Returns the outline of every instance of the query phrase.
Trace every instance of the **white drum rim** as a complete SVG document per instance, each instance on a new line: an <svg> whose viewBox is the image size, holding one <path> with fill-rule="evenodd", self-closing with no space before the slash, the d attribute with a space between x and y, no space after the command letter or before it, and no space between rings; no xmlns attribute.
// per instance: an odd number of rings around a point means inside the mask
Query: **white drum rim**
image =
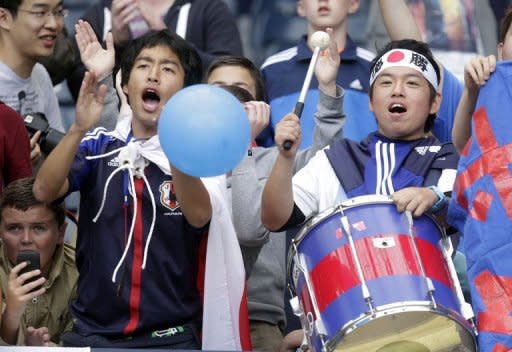
<svg viewBox="0 0 512 352"><path fill-rule="evenodd" d="M430 312L450 319L457 323L468 332L472 338L474 346L477 346L476 334L475 330L468 321L464 319L461 315L455 313L451 310L439 305L434 308L430 301L403 301L405 302L394 303L387 305L379 306L375 308L375 314L364 314L353 320L346 323L338 332L325 342L325 347L329 350L334 350L338 343L342 341L343 337L371 322L382 317L392 314L411 312ZM357 327L353 328L354 324Z"/></svg>

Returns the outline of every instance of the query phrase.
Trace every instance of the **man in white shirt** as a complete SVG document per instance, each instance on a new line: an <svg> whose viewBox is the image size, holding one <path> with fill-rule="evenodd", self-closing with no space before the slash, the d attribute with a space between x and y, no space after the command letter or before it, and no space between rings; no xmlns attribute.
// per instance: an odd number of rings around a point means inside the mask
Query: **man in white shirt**
<svg viewBox="0 0 512 352"><path fill-rule="evenodd" d="M45 68L36 62L38 58L49 56L53 53L58 34L62 31L64 24L64 17L66 13L61 0L1 0L0 5L0 100L23 115L30 113L39 112L45 115L51 127L63 132L64 129L58 103L51 80Z"/></svg>

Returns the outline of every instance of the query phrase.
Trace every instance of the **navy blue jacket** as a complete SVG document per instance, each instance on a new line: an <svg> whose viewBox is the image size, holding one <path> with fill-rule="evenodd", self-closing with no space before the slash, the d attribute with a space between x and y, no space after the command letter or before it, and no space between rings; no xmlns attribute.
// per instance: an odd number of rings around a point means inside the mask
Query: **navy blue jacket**
<svg viewBox="0 0 512 352"><path fill-rule="evenodd" d="M77 297L73 302L71 310L75 323L75 331L82 335L99 334L110 337L146 333L192 322L200 327L202 316L202 304L198 288L199 248L205 229L196 229L189 225L183 215L174 195L171 176L165 174L153 163L148 164L144 170L156 203L156 221L148 252L146 268L141 269L144 248L147 243L153 212L148 190L141 178L135 180L138 212L133 239L123 266L119 271L116 282L112 283L112 274L125 248L133 214L133 197L128 194L126 205L124 201L125 179L122 171L115 175L109 185L104 208L97 222L92 222L100 207L106 180L120 163L116 155L94 160L85 160L87 155L99 155L124 146L125 143L98 129L85 137L80 146L69 174L70 192L79 190L81 196L76 253L76 262L79 273Z"/></svg>

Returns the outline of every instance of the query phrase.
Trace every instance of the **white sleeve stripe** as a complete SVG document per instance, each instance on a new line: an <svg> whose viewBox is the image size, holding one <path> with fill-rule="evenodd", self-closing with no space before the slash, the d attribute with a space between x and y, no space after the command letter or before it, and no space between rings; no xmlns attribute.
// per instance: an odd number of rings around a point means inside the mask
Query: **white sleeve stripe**
<svg viewBox="0 0 512 352"><path fill-rule="evenodd" d="M381 182L382 173L380 160L381 156L380 148L381 142L382 141L377 141L376 146L375 144L376 162L376 187L375 194L380 194Z"/></svg>
<svg viewBox="0 0 512 352"><path fill-rule="evenodd" d="M394 143L390 143L389 158L390 156L390 170L386 178L386 180L389 192L390 195L394 193L394 189L392 181L392 174L394 170L396 161L395 160L395 145Z"/></svg>
<svg viewBox="0 0 512 352"><path fill-rule="evenodd" d="M443 193L452 191L456 176L457 172L457 170L453 169L444 169L442 172L437 185L441 192L443 192Z"/></svg>
<svg viewBox="0 0 512 352"><path fill-rule="evenodd" d="M390 195L389 190L386 189L386 180L390 171L389 168L389 160L388 143L383 143L383 149L382 153L383 157L383 165L382 186L382 190L380 194L386 195Z"/></svg>

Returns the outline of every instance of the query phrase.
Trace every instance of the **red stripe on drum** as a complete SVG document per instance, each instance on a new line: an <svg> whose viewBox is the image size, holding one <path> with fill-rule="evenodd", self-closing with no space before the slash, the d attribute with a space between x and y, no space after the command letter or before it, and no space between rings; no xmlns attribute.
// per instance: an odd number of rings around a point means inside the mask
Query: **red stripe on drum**
<svg viewBox="0 0 512 352"><path fill-rule="evenodd" d="M434 280L436 280L441 283L453 290L454 286L446 262L440 249L432 244L432 243L422 239L416 238L416 242L421 256L425 271L427 276Z"/></svg>
<svg viewBox="0 0 512 352"><path fill-rule="evenodd" d="M354 242L365 280L369 281L383 277L403 275L420 276L420 270L409 235L381 235L370 237L366 237ZM314 292L320 312L324 311L329 304L349 290L361 284L356 269L349 245L347 244L338 248L322 259L309 273ZM426 240L416 238L418 248L427 276L442 283L451 288L453 286L441 251ZM307 287L304 287L301 294L304 303L304 293ZM388 243L383 247L383 239Z"/></svg>

